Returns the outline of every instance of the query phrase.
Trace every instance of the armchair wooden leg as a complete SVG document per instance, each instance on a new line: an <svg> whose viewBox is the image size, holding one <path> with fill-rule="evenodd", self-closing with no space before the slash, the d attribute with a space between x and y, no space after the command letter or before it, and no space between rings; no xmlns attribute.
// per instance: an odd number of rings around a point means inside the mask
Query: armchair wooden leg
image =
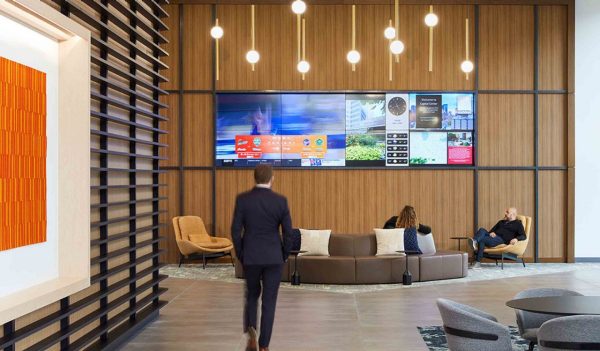
<svg viewBox="0 0 600 351"><path fill-rule="evenodd" d="M498 266L498 260L497 259L495 260L496 266Z"/></svg>
<svg viewBox="0 0 600 351"><path fill-rule="evenodd" d="M206 257L204 253L202 254L203 264L203 269L207 268L206 267Z"/></svg>
<svg viewBox="0 0 600 351"><path fill-rule="evenodd" d="M522 257L521 259L524 269L526 266L524 261L524 257Z"/></svg>
<svg viewBox="0 0 600 351"><path fill-rule="evenodd" d="M235 267L235 265L233 257L230 251L228 254L230 256L231 262L233 267Z"/></svg>
<svg viewBox="0 0 600 351"><path fill-rule="evenodd" d="M180 254L179 266L180 268L183 262L184 258L184 256L182 254Z"/></svg>
<svg viewBox="0 0 600 351"><path fill-rule="evenodd" d="M503 270L504 261L504 257L502 254L501 259L501 269Z"/></svg>

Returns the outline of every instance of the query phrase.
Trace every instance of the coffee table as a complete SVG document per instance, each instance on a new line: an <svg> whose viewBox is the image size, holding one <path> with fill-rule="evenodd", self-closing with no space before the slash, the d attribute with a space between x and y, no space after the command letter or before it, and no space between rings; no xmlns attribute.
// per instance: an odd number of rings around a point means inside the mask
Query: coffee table
<svg viewBox="0 0 600 351"><path fill-rule="evenodd" d="M600 296L555 296L551 297L536 297L511 300L505 303L509 307L530 312L567 316L572 315L600 315Z"/></svg>

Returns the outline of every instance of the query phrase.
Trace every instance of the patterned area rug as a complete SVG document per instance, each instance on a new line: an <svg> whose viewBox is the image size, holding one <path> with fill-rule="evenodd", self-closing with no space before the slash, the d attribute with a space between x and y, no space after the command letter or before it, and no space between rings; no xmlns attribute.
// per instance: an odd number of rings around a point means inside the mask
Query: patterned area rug
<svg viewBox="0 0 600 351"><path fill-rule="evenodd" d="M442 326L428 326L426 327L417 327L423 339L430 351L444 351L449 350L448 347L446 337ZM509 326L513 348L514 351L527 351L530 343L520 337L517 327ZM537 346L533 349L537 351Z"/></svg>
<svg viewBox="0 0 600 351"><path fill-rule="evenodd" d="M484 263L480 269L470 269L468 277L457 279L452 279L424 282L417 282L409 286L399 284L342 285L310 284L303 283L299 286L293 286L289 283L282 283L281 286L285 288L318 291L325 291L339 293L358 293L397 289L403 289L434 285L461 283L508 278L526 276L568 272L578 270L585 270L600 269L600 263L586 263L564 264L547 263L529 264L524 268L519 264L506 264L503 271L493 263ZM171 277L187 279L217 281L242 284L244 280L235 278L234 269L231 264L212 264L207 265L207 269L203 269L201 264L185 264L180 268L176 265L167 265L159 271Z"/></svg>

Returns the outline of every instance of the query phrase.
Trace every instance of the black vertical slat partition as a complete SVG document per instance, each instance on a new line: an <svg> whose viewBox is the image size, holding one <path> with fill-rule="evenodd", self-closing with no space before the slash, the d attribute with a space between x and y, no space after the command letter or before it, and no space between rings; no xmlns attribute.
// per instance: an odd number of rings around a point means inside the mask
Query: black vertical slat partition
<svg viewBox="0 0 600 351"><path fill-rule="evenodd" d="M160 238L159 202L165 198L159 197L159 173L159 150L166 145L159 142L159 135L167 132L159 128L159 122L167 119L160 115L160 109L168 106L160 102L160 96L167 93L158 86L166 80L158 71L168 68L160 59L168 54L159 46L167 41L160 31L169 30L162 20L167 14L161 7L167 0L43 0L59 11L89 29L92 34L91 67L91 185L91 287L56 303L56 308L47 313L35 311L35 317L5 323L0 339L0 351L57 349L64 350L93 350L115 347L158 315L158 311L166 304L159 297L167 290L159 285L167 277L159 273Z"/></svg>

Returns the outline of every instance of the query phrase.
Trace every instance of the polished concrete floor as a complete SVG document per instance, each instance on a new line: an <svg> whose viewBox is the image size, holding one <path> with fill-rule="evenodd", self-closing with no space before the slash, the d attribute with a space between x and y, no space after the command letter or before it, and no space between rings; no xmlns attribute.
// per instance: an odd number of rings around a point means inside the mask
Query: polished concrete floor
<svg viewBox="0 0 600 351"><path fill-rule="evenodd" d="M435 302L438 297L449 298L492 313L504 324L516 325L514 311L504 305L518 292L531 287L552 287L573 289L587 295L600 295L600 272L589 270L542 275L477 282L440 285L366 293L348 294L299 290L288 288L280 288L275 324L270 349L274 351L292 350L428 350L415 327L442 324ZM231 351L244 350L245 339L241 332L243 284L189 280L170 278L162 284L170 290L163 296L169 303L161 312L160 317L124 346L124 350L216 350Z"/></svg>

